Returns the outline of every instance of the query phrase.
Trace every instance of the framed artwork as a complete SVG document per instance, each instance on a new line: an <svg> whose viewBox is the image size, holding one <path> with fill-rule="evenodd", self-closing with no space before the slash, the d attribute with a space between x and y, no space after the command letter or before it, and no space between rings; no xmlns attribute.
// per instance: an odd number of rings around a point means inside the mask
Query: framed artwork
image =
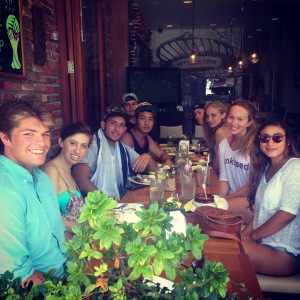
<svg viewBox="0 0 300 300"><path fill-rule="evenodd" d="M22 22L22 0L4 0L0 2L0 77L25 78L24 47L23 41Z"/></svg>

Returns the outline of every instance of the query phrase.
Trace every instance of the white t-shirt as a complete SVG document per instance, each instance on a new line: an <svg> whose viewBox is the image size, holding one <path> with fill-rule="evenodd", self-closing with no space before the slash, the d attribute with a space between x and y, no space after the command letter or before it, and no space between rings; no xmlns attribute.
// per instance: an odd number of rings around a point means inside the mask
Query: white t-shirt
<svg viewBox="0 0 300 300"><path fill-rule="evenodd" d="M243 186L248 182L250 170L250 157L248 154L246 157L240 154L238 150L233 151L228 143L227 137L220 142L219 147L219 164L220 168L219 181L227 181L229 184L229 194L230 194L241 188Z"/></svg>
<svg viewBox="0 0 300 300"><path fill-rule="evenodd" d="M300 255L300 184L299 180L300 176L300 158L291 158L286 163L271 179L267 184L264 173L258 188L255 199L255 209L253 227L255 229L259 227L263 224L279 210L281 210L296 215L296 218L282 229L273 235L263 238L260 242L261 244L265 244L275 248L278 247L284 247L287 251L296 255Z"/></svg>

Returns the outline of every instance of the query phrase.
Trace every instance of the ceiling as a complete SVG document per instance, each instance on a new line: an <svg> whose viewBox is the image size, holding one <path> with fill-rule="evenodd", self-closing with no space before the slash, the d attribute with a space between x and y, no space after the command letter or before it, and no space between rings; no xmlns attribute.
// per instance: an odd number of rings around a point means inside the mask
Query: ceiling
<svg viewBox="0 0 300 300"><path fill-rule="evenodd" d="M240 27L241 21L241 7L244 7L243 19L244 29L244 37L254 35L258 26L264 30L268 30L275 22L283 24L292 20L299 12L300 4L300 0L194 0L195 11L194 18L194 24L195 30L198 28L211 28L210 24L216 24L214 28L230 28L232 22L232 27ZM191 29L193 24L193 4L183 4L183 0L138 0L140 11L145 21L149 26L151 30L159 30L157 31L168 30L165 25L170 24L174 26L170 29ZM276 17L281 18L277 21L271 21L271 17Z"/></svg>

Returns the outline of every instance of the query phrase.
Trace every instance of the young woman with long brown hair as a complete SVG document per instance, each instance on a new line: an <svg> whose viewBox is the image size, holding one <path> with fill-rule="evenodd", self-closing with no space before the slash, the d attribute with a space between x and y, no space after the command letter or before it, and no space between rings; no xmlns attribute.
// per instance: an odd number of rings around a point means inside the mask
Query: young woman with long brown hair
<svg viewBox="0 0 300 300"><path fill-rule="evenodd" d="M231 136L221 141L219 148L220 172L219 180L220 182L220 195L226 198L228 202L230 210L243 214L245 219L245 224L249 221L253 214L249 208L246 194L250 170L251 161L250 156L254 148L254 142L256 131L256 125L255 121L256 115L256 107L251 103L243 99L238 99L231 104L227 118L227 125L231 134Z"/></svg>
<svg viewBox="0 0 300 300"><path fill-rule="evenodd" d="M299 155L295 147L293 139L289 129L285 122L281 120L267 120L260 128L256 136L255 143L255 155L257 159L253 161L250 176L248 197L250 208L252 209L255 203L254 216L242 233L242 240L245 251L249 255L256 272L267 275L280 276L287 276L296 272L298 268L298 264L300 256L300 237L299 233L300 229L300 187L299 183L300 169L300 162Z"/></svg>

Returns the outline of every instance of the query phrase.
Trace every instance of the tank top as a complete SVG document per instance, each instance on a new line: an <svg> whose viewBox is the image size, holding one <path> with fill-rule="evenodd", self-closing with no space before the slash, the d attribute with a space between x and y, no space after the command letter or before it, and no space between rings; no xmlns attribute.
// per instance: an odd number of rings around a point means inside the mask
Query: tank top
<svg viewBox="0 0 300 300"><path fill-rule="evenodd" d="M128 132L132 137L134 144L134 149L137 153L141 155L149 152L149 141L147 135L145 137L145 142L143 146L138 140L132 128Z"/></svg>
<svg viewBox="0 0 300 300"><path fill-rule="evenodd" d="M61 174L59 170L58 171L59 175L65 184L68 190L68 191L62 193L58 195L58 200L61 213L63 218L69 221L73 222L78 223L78 219L81 213L80 209L85 203L81 194L77 186L76 185L76 190L72 191L62 175Z"/></svg>

